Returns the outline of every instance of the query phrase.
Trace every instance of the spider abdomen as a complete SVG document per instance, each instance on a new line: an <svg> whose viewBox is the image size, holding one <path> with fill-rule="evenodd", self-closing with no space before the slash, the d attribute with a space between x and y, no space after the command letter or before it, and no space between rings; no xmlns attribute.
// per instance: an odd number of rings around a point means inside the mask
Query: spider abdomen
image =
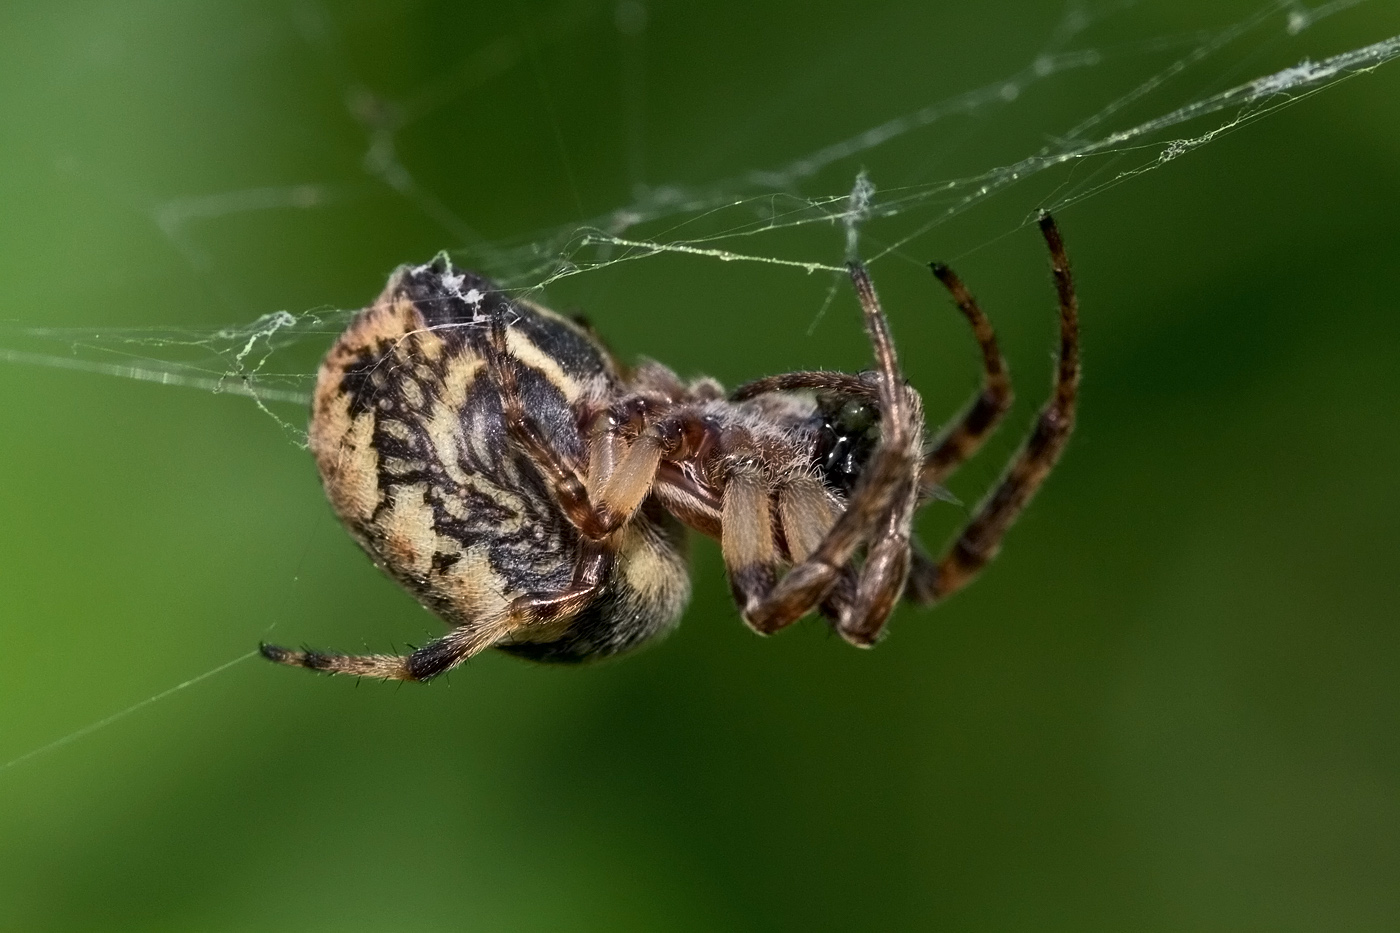
<svg viewBox="0 0 1400 933"><path fill-rule="evenodd" d="M504 321L507 348L521 400L535 427L568 461L588 462L580 425L583 411L612 392L617 376L609 355L582 328L544 309L508 299L488 281L456 270L442 258L432 264L398 269L378 301L358 315L327 356L318 374L309 441L334 511L374 562L450 625L479 631L483 647L502 641L542 660L569 660L587 644L614 654L658 632L677 618L689 593L678 532L673 523L650 523L614 541L601 593L574 616L534 628L511 615L514 600L567 587L579 561L581 539L528 455L510 440L499 389L488 372L484 344L494 320ZM575 619L587 633L571 631Z"/></svg>

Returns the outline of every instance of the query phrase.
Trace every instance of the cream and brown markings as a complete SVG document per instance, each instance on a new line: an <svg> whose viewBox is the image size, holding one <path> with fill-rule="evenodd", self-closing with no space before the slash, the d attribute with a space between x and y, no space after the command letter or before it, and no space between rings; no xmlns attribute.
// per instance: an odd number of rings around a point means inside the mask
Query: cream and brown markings
<svg viewBox="0 0 1400 933"><path fill-rule="evenodd" d="M556 591L569 585L580 541L533 464L507 434L498 389L487 376L483 354L491 320L503 316L522 400L535 424L576 464L587 461L579 423L581 407L612 392L616 376L610 359L577 325L541 308L508 299L487 280L454 270L442 257L430 265L399 269L378 301L358 317L328 355L319 373L309 440L334 510L375 562L451 625L479 627L487 644L508 635L510 601L525 594Z"/></svg>

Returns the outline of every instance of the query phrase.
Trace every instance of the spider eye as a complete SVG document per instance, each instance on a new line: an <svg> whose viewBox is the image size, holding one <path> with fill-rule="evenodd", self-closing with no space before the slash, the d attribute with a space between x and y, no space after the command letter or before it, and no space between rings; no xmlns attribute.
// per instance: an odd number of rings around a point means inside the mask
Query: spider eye
<svg viewBox="0 0 1400 933"><path fill-rule="evenodd" d="M862 433L874 426L878 419L874 407L861 401L850 400L846 402L839 411L836 420L837 425L843 432L852 433Z"/></svg>

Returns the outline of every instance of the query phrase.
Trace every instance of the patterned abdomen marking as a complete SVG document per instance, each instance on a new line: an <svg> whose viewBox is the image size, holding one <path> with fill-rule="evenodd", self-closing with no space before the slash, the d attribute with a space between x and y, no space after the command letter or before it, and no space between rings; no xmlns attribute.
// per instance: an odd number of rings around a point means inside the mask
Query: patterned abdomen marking
<svg viewBox="0 0 1400 933"><path fill-rule="evenodd" d="M556 590L568 584L576 559L579 540L528 458L507 436L499 393L487 375L482 353L488 322L503 316L525 406L537 425L565 455L579 463L586 461L577 419L580 406L611 391L614 370L604 351L576 326L541 308L508 300L486 280L455 271L441 259L429 265L399 269L378 301L359 315L329 353L319 373L310 433L311 447L334 510L375 562L452 625L481 627L483 637L498 638L509 601L525 593Z"/></svg>

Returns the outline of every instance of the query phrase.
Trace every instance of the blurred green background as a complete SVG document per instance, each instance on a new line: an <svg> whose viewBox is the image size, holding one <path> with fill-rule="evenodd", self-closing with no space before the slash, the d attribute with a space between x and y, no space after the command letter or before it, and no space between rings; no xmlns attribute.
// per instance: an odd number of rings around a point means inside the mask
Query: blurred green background
<svg viewBox="0 0 1400 933"><path fill-rule="evenodd" d="M908 370L933 415L956 410L976 382L975 348L920 262L952 260L997 322L1022 399L1002 437L950 484L969 503L995 478L1048 383L1054 307L1042 248L1026 218L1055 204L1080 279L1085 334L1082 424L1065 460L982 581L935 612L900 611L878 650L852 650L813 622L762 641L737 620L713 543L695 543L693 607L674 638L632 659L579 670L548 670L489 653L428 689L325 679L249 660L73 743L0 770L0 929L268 930L1400 929L1400 484L1400 62L1328 88L1153 171L1110 182L1157 157L1155 147L1064 166L943 216L975 183L932 198L940 181L970 177L1081 133L1086 142L1258 76L1400 34L1400 9L1372 0L1290 34L1287 4L1147 0L1112 10L1062 47L1096 52L1085 64L843 160L791 187L799 197L841 196L863 166L887 199L923 192L904 214L869 224L863 249L914 236L873 266ZM542 276L515 249L668 184L745 197L745 173L780 166L898 116L1019 73L1056 42L1068 8L1058 3L674 3L148 2L6 3L0 14L0 349L28 348L32 327L74 327L45 352L150 367L183 351L115 328L207 335L269 314L362 306L394 266L452 247L461 261L530 285ZM377 574L336 525L296 437L245 398L14 362L0 365L0 658L0 764L240 656L260 640L379 651L438 633L439 624ZM846 290L821 314L833 279L790 268L667 254L557 281L544 295L556 307L585 310L623 358L645 354L726 381L819 364L861 369L868 355ZM720 242L753 255L840 262L844 233L837 223ZM668 240L765 223L749 202L702 220L677 211L628 235ZM1074 128L1211 41L1222 47L1099 125ZM268 363L304 378L330 339L329 326ZM931 545L952 532L964 511L939 503L920 524ZM1232 122L1233 109L1154 138L1194 137Z"/></svg>

